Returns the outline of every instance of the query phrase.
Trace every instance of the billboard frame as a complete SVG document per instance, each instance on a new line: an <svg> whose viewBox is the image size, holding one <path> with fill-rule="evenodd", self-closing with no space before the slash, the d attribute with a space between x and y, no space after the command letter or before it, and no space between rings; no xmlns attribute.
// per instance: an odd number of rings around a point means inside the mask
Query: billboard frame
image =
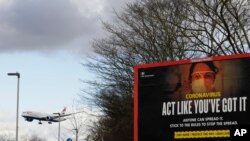
<svg viewBox="0 0 250 141"><path fill-rule="evenodd" d="M168 61L155 63L143 64L139 64L134 66L134 100L133 123L134 123L133 127L134 131L133 132L134 136L133 137L133 141L138 141L138 109L138 101L139 103L138 94L138 81L139 81L138 77L138 73L139 69L151 68L160 67L164 67L168 66L175 65L189 64L197 62L216 61L229 60L246 58L250 58L250 53L246 53L242 54L231 55L219 56L215 56L204 58L198 58L190 59L175 61Z"/></svg>

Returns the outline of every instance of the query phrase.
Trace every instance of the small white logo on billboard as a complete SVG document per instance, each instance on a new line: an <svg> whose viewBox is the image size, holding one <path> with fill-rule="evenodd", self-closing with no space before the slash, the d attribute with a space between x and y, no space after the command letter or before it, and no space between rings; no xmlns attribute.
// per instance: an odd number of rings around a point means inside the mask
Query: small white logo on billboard
<svg viewBox="0 0 250 141"><path fill-rule="evenodd" d="M145 72L141 72L140 75L140 77L145 78L154 77L156 75L152 74L146 74Z"/></svg>
<svg viewBox="0 0 250 141"><path fill-rule="evenodd" d="M141 72L140 75L142 77L144 77L145 73L146 72Z"/></svg>

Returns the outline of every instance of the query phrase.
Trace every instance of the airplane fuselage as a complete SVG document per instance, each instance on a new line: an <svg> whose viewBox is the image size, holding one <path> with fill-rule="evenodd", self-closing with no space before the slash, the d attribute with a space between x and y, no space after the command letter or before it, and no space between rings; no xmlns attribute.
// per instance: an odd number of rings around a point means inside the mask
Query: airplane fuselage
<svg viewBox="0 0 250 141"><path fill-rule="evenodd" d="M52 122L57 122L66 120L67 119L63 118L63 115L59 115L61 116L53 114L48 114L37 112L30 111L26 111L22 113L22 117L23 117L28 121L30 122L34 120L34 119L36 120L43 121L47 121L51 123Z"/></svg>

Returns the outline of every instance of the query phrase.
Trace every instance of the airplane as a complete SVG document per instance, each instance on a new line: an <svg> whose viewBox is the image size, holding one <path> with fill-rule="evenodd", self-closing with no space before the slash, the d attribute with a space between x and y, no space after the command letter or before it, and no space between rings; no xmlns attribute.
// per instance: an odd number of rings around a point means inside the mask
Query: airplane
<svg viewBox="0 0 250 141"><path fill-rule="evenodd" d="M68 114L65 114L66 108L66 106L61 112L61 113L48 114L37 112L30 111L26 111L22 113L22 117L24 117L26 121L31 122L34 120L34 119L39 121L38 124L42 124L41 120L42 121L48 121L49 124L52 124L52 122L59 122L64 121L67 119L64 117L69 116L77 113L81 113L79 112L72 113Z"/></svg>

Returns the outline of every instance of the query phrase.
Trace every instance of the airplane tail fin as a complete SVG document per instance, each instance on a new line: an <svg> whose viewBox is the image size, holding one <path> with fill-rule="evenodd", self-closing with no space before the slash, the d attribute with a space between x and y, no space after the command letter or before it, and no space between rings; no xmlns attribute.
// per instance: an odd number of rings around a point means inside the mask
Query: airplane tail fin
<svg viewBox="0 0 250 141"><path fill-rule="evenodd" d="M65 106L61 112L61 115L64 115L66 111L66 107Z"/></svg>

